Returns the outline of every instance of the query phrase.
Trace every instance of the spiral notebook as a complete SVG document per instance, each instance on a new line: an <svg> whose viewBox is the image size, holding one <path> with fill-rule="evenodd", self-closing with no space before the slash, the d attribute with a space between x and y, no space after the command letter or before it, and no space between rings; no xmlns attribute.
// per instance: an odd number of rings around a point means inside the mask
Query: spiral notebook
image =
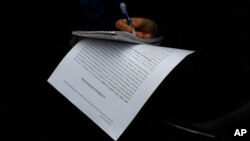
<svg viewBox="0 0 250 141"><path fill-rule="evenodd" d="M136 43L156 44L159 44L163 38L163 36L160 36L155 38L147 39L143 39L136 36L128 32L122 31L72 31L72 35L88 38L93 38L109 40L121 41L125 42Z"/></svg>

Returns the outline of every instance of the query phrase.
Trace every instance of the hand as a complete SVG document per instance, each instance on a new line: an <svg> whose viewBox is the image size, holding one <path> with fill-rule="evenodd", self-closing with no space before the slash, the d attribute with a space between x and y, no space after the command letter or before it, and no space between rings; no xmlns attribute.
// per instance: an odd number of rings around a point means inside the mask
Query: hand
<svg viewBox="0 0 250 141"><path fill-rule="evenodd" d="M126 31L131 33L134 27L136 31L136 36L141 37L139 38L147 39L154 38L156 36L157 32L157 24L152 20L145 18L141 18L137 17L139 18L131 18L132 20L132 27L128 25L126 19L121 19L116 22L116 28L120 29L121 30Z"/></svg>

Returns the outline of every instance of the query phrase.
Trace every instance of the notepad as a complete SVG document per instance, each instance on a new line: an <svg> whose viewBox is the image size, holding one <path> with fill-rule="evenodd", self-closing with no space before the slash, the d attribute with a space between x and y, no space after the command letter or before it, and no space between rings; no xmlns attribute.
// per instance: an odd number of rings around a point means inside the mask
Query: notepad
<svg viewBox="0 0 250 141"><path fill-rule="evenodd" d="M164 36L160 36L155 38L147 39L143 39L136 36L128 32L124 31L72 31L72 35L74 35L87 38L95 38L109 40L121 41L125 42L134 43L139 43L154 44L158 44L162 41L163 37Z"/></svg>

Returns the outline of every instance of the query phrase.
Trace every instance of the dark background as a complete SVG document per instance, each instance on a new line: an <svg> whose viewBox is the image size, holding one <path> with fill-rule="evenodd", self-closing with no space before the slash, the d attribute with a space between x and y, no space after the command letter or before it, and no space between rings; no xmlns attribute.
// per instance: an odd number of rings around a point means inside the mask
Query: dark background
<svg viewBox="0 0 250 141"><path fill-rule="evenodd" d="M0 115L0 136L1 140L30 140L34 141L71 140L112 140L103 131L93 123L82 113L78 109L46 82L48 78L57 65L70 49L69 40L72 38L70 30L82 28L82 22L76 14L70 13L67 7L74 7L74 3L67 1L33 1L29 0L21 1L14 0L10 1L5 0L1 0L1 63L2 61L1 70ZM197 140L210 140L210 138L206 138L176 129L160 120L155 122L151 121L154 110L151 104L157 97L157 93L145 106L121 137L120 140L145 140L168 139L173 138L176 140L188 139ZM243 114L248 116L244 117L234 117L225 123L237 121L226 129L220 130L218 139L230 140L235 128L247 128L250 133L248 115L250 114ZM249 41L249 27L244 30L245 22L241 25L236 22L235 27L243 26L240 31L234 28L230 28L234 35L247 35L239 37L240 41ZM170 45L176 47L181 47L192 44L189 42L183 41L185 36L180 36L176 34ZM150 3L146 3L140 8L139 13L135 12L139 6L143 1L138 1L135 5L129 4L131 15L143 15L142 8L150 7ZM229 93L230 91L223 92L231 98L241 100L239 104L235 101L236 107L241 107L247 98L240 98L237 92ZM173 4L178 6L183 13L191 4L187 2L180 5L178 0ZM246 85L248 81L247 77L239 79L247 82L240 82L238 83ZM165 90L163 84L156 92L160 93ZM229 16L225 16L227 22L231 23L231 17L229 12ZM203 120L204 115L197 114L196 118ZM178 84L175 77L169 77L168 80L176 82ZM173 86L172 91L174 91L175 83L167 83L170 87ZM239 42L248 47L250 42ZM229 107L221 100L222 107ZM201 109L201 113L208 114L208 111ZM249 18L249 16L240 17L241 20ZM166 6L161 5L156 11ZM176 70L182 72L179 66ZM182 117L184 112L178 116L178 118ZM107 25L111 30L115 28ZM185 35L186 31L183 31L181 35ZM165 103L163 99L158 103ZM200 87L195 90L200 92ZM177 90L181 93L184 90ZM232 7L233 3L227 7ZM236 11L240 9L236 6ZM92 30L92 26L87 28ZM187 123L187 127L192 126ZM243 113L249 110L247 108ZM100 25L92 25L95 27ZM176 76L174 72L172 76ZM150 17L155 15L148 15ZM228 99L228 97L223 98Z"/></svg>

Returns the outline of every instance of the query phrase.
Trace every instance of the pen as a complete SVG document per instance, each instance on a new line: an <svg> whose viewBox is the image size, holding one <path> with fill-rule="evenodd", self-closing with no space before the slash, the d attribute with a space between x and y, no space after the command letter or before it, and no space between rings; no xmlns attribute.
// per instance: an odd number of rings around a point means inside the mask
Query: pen
<svg viewBox="0 0 250 141"><path fill-rule="evenodd" d="M124 14L128 24L130 26L134 29L132 29L132 34L135 35L135 30L132 24L132 21L128 14L127 8L125 4L126 3L121 2L123 3L120 3L120 7L123 14Z"/></svg>

